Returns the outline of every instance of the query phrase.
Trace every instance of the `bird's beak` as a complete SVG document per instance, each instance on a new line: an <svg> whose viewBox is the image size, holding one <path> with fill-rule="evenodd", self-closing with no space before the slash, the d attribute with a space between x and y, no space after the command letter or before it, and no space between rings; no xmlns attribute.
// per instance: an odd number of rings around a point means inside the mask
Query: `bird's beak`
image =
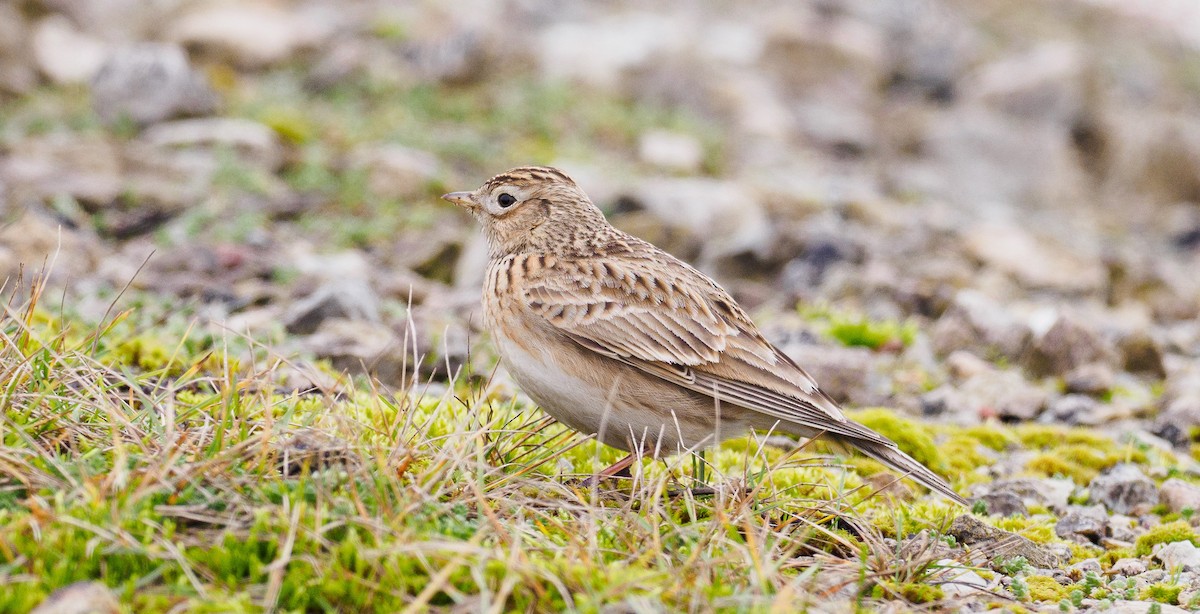
<svg viewBox="0 0 1200 614"><path fill-rule="evenodd" d="M453 192L442 195L442 199L462 207L470 209L477 206L473 198L472 192L461 191L463 192Z"/></svg>

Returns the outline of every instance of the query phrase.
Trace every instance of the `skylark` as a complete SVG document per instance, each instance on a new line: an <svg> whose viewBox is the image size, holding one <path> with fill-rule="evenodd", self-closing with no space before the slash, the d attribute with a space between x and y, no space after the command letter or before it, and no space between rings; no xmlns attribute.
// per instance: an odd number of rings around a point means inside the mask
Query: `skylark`
<svg viewBox="0 0 1200 614"><path fill-rule="evenodd" d="M483 226L490 257L483 294L484 318L504 363L521 388L547 412L566 425L631 454L597 475L609 477L630 466L641 453L655 458L698 449L756 430L776 430L807 438L822 437L851 447L957 502L967 502L938 475L903 452L891 440L851 420L802 368L771 344L729 294L707 276L647 242L614 228L572 179L555 167L522 167L495 176L475 191L447 193L443 198L467 209Z"/></svg>

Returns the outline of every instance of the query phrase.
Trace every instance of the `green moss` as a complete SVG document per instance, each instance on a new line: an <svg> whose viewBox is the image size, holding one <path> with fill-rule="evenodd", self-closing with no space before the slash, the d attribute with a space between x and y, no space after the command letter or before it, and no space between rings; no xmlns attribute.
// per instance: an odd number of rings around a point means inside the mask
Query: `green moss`
<svg viewBox="0 0 1200 614"><path fill-rule="evenodd" d="M1047 576L1027 576L1025 580L1028 590L1029 599L1036 602L1056 602L1070 597L1071 587L1062 585L1052 578Z"/></svg>
<svg viewBox="0 0 1200 614"><path fill-rule="evenodd" d="M883 582L872 591L872 596L878 599L886 598L896 595L913 604L924 604L937 602L945 598L944 590L939 586L916 582L899 584L891 582Z"/></svg>
<svg viewBox="0 0 1200 614"><path fill-rule="evenodd" d="M1124 548L1116 548L1104 551L1098 558L1103 568L1109 568L1117 561L1124 558L1134 558L1138 556L1136 549L1132 547L1126 547Z"/></svg>
<svg viewBox="0 0 1200 614"><path fill-rule="evenodd" d="M1082 465L1068 458L1063 457L1056 453L1049 452L1037 455L1027 463L1026 468L1032 472L1047 477L1053 477L1060 476L1068 478L1081 485L1085 485L1098 475L1099 471Z"/></svg>
<svg viewBox="0 0 1200 614"><path fill-rule="evenodd" d="M1088 446L1094 449L1113 450L1118 446L1112 439L1080 429L1071 429L1061 427L1031 424L1018 425L1014 430L1016 437L1027 447L1038 449L1056 449L1066 444L1080 444Z"/></svg>
<svg viewBox="0 0 1200 614"><path fill-rule="evenodd" d="M989 448L996 451L1003 451L1020 443L1019 439L1015 437L1009 430L987 425L979 425L961 429L954 429L955 434L952 440L960 437L972 439Z"/></svg>
<svg viewBox="0 0 1200 614"><path fill-rule="evenodd" d="M1089 559L1101 557L1105 551L1100 547L1092 545L1086 545L1073 542L1067 542L1072 554L1069 564L1074 564Z"/></svg>
<svg viewBox="0 0 1200 614"><path fill-rule="evenodd" d="M866 347L873 350L877 350L887 345L894 345L898 344L904 346L911 344L915 336L916 328L914 324L903 324L892 321L872 321L864 318L860 319L848 319L836 318L831 320L826 332L832 337L847 346L855 346Z"/></svg>
<svg viewBox="0 0 1200 614"><path fill-rule="evenodd" d="M1200 544L1200 536L1186 521L1177 521L1159 525L1150 529L1137 538L1135 545L1135 556L1145 556L1151 554L1155 545L1184 541L1190 541L1194 544Z"/></svg>
<svg viewBox="0 0 1200 614"><path fill-rule="evenodd" d="M993 461L981 449L982 445L977 439L966 437L952 437L939 446L941 452L947 463L950 473L959 475L973 473L978 467L990 465Z"/></svg>
<svg viewBox="0 0 1200 614"><path fill-rule="evenodd" d="M1055 522L1053 517L1043 516L1011 516L1005 518L1001 518L996 521L995 526L1001 529L1019 534L1037 543L1047 543L1055 539L1054 526Z"/></svg>
<svg viewBox="0 0 1200 614"><path fill-rule="evenodd" d="M934 441L930 429L915 422L898 416L892 411L880 407L851 413L851 418L896 442L899 448L926 466L940 473L945 470L946 462Z"/></svg>
<svg viewBox="0 0 1200 614"><path fill-rule="evenodd" d="M1179 595L1184 587L1178 584L1158 583L1146 587L1141 593L1141 599L1174 605L1179 604Z"/></svg>

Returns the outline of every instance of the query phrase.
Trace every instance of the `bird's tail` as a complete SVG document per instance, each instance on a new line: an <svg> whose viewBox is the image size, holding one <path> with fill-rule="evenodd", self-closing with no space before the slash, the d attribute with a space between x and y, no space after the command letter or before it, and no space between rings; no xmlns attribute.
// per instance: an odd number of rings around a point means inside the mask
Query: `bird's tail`
<svg viewBox="0 0 1200 614"><path fill-rule="evenodd" d="M890 443L884 443L847 437L827 436L831 441L857 449L867 456L879 462L924 486L964 506L969 506L969 502L959 494L940 476Z"/></svg>

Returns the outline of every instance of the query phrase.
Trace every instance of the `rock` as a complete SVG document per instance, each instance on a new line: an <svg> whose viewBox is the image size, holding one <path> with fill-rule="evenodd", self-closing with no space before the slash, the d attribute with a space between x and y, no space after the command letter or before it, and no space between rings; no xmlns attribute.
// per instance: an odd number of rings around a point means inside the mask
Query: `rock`
<svg viewBox="0 0 1200 614"><path fill-rule="evenodd" d="M1046 568L1058 568L1060 556L1050 550L1037 544L1026 538L1007 531L989 526L967 513L955 518L947 533L955 537L958 542L973 547L972 549L988 553L988 558L993 560L1001 556L1008 558L1023 556L1033 567Z"/></svg>
<svg viewBox="0 0 1200 614"><path fill-rule="evenodd" d="M764 211L755 196L736 183L706 178L659 178L644 181L632 191L631 200L655 217L659 223L669 229L681 230L690 235L699 247L701 267L720 259L748 253L764 257L773 243L773 233Z"/></svg>
<svg viewBox="0 0 1200 614"><path fill-rule="evenodd" d="M1102 504L1111 511L1122 514L1135 513L1135 510L1147 509L1157 503L1159 498L1158 490L1153 481L1146 477L1135 464L1121 463L1103 472L1091 481L1089 488L1092 501Z"/></svg>
<svg viewBox="0 0 1200 614"><path fill-rule="evenodd" d="M1115 349L1089 327L1085 326L1072 316L1065 314L1060 314L1054 323L1044 334L1035 338L1025 361L1027 367L1034 376L1041 377L1053 375L1064 376L1078 367L1092 363L1110 364L1115 362Z"/></svg>
<svg viewBox="0 0 1200 614"><path fill-rule="evenodd" d="M1067 574L1071 580L1078 581L1083 580L1089 573L1099 575L1103 572L1100 561L1094 558L1090 558L1071 565L1067 570Z"/></svg>
<svg viewBox="0 0 1200 614"><path fill-rule="evenodd" d="M1103 506L1098 505L1084 507L1080 506L1074 507L1066 514L1060 518L1055 527L1055 533L1061 538L1082 543L1098 543L1101 538L1105 537L1108 521L1108 516Z"/></svg>
<svg viewBox="0 0 1200 614"><path fill-rule="evenodd" d="M1041 505L1058 511L1067 507L1069 498L1076 486L1070 479L1040 478L1014 478L997 480L989 484L982 484L975 486L975 493L978 498L998 495L1002 493L1008 493L1018 497L1024 506Z"/></svg>
<svg viewBox="0 0 1200 614"><path fill-rule="evenodd" d="M207 114L215 110L219 100L202 75L192 68L184 51L179 46L159 43L140 43L116 49L107 59L96 74L91 83L93 108L103 121L110 124L126 119L140 125L150 124L176 117Z"/></svg>
<svg viewBox="0 0 1200 614"><path fill-rule="evenodd" d="M881 375L876 366L880 359L869 350L859 347L845 347L798 343L783 344L781 349L798 364L803 364L806 371L821 383L822 390L839 402L860 406L878 405L886 399L885 382L880 381Z"/></svg>
<svg viewBox="0 0 1200 614"><path fill-rule="evenodd" d="M1147 571L1147 564L1142 560L1138 558L1122 558L1113 563L1108 572L1111 575L1119 575L1128 577L1138 575Z"/></svg>
<svg viewBox="0 0 1200 614"><path fill-rule="evenodd" d="M624 13L587 22L566 20L554 23L537 33L537 57L544 75L556 80L577 80L602 89L612 89L618 86L622 75L644 65L668 51L681 49L686 45L689 29L683 20L673 19L671 15L644 11Z"/></svg>
<svg viewBox="0 0 1200 614"><path fill-rule="evenodd" d="M699 171L704 159L704 149L699 140L690 135L661 130L651 130L641 135L638 145L639 157L644 163L670 171L686 173L695 173Z"/></svg>
<svg viewBox="0 0 1200 614"><path fill-rule="evenodd" d="M40 71L53 82L60 84L89 82L100 69L110 51L104 41L76 29L69 19L59 14L52 14L39 21L35 26L32 41L33 53Z"/></svg>
<svg viewBox="0 0 1200 614"><path fill-rule="evenodd" d="M889 89L916 93L929 100L946 103L956 98L958 82L969 66L976 62L982 36L971 26L961 11L949 5L934 5L915 0L902 0L875 6L884 16L882 26L885 36L885 60L888 64L887 74Z"/></svg>
<svg viewBox="0 0 1200 614"><path fill-rule="evenodd" d="M300 50L313 47L331 35L340 20L334 8L317 12L311 10L287 10L272 3L252 1L248 2L200 4L182 16L167 28L166 37L173 42L195 48L226 58L245 68L259 68L285 61Z"/></svg>
<svg viewBox="0 0 1200 614"><path fill-rule="evenodd" d="M1118 343L1118 349L1121 355L1123 367L1128 372L1147 375L1157 379L1162 379L1167 376L1161 347L1149 334L1140 331L1124 336Z"/></svg>
<svg viewBox="0 0 1200 614"><path fill-rule="evenodd" d="M1095 398L1079 394L1067 394L1053 401L1050 406L1048 414L1054 422L1072 425L1082 425L1093 426L1103 423L1107 417L1107 413L1102 411L1102 406Z"/></svg>
<svg viewBox="0 0 1200 614"><path fill-rule="evenodd" d="M0 287L15 282L18 275L23 271L26 281L47 266L47 273L55 280L77 280L94 270L99 253L94 237L80 231L62 227L60 223L34 211L27 211L11 222L0 224Z"/></svg>
<svg viewBox="0 0 1200 614"><path fill-rule="evenodd" d="M1002 356L1014 361L1020 357L1031 337L1030 329L993 300L978 291L967 289L957 293L952 304L938 320L932 333L933 348L940 354L946 355L958 350L965 350L985 359Z"/></svg>
<svg viewBox="0 0 1200 614"><path fill-rule="evenodd" d="M1075 368L1065 375L1066 392L1094 396L1100 396L1110 392L1114 384L1116 376L1111 367L1102 363L1089 363Z"/></svg>
<svg viewBox="0 0 1200 614"><path fill-rule="evenodd" d="M964 247L968 253L988 267L1009 275L1019 283L1032 289L1051 289L1067 292L1090 292L1101 288L1107 276L1104 268L1098 259L1089 259L1068 250L1060 244L1033 235L1020 226L987 222L968 229L963 234Z"/></svg>
<svg viewBox="0 0 1200 614"><path fill-rule="evenodd" d="M303 339L302 346L319 358L328 359L334 369L351 373L371 375L387 386L406 386L411 384L412 358L408 356L407 367L405 361L405 345L388 326L363 320L330 319L324 322L315 333Z"/></svg>
<svg viewBox="0 0 1200 614"><path fill-rule="evenodd" d="M359 279L348 278L341 280L327 282L311 294L298 301L288 310L283 319L287 332L294 334L312 334L328 319L343 319L376 322L380 322L380 311L379 300L369 286Z"/></svg>
<svg viewBox="0 0 1200 614"><path fill-rule="evenodd" d="M30 28L16 2L0 3L0 92L15 94L24 94L37 85L37 76L31 51L32 44L29 40Z"/></svg>
<svg viewBox="0 0 1200 614"><path fill-rule="evenodd" d="M122 193L122 185L120 152L110 141L100 138L89 138L64 134L22 140L10 155L0 161L0 182L7 183L13 202L34 201L50 202L65 195L79 203L86 210L107 206ZM81 215L79 223L85 222Z"/></svg>
<svg viewBox="0 0 1200 614"><path fill-rule="evenodd" d="M1033 420L1043 411L1049 396L1047 392L1030 384L1016 371L989 371L972 377L960 386L960 393L965 405L963 409L984 417L998 417L1004 420L1021 422Z"/></svg>
<svg viewBox="0 0 1200 614"><path fill-rule="evenodd" d="M250 120L234 118L197 118L160 123L146 129L139 138L139 142L148 146L165 150L206 150L214 155L217 150L230 150L237 154L241 163L270 171L278 170L283 162L283 148L276 132L267 126Z"/></svg>
<svg viewBox="0 0 1200 614"><path fill-rule="evenodd" d="M988 515L1004 517L1015 516L1027 516L1028 512L1022 498L1013 492L999 491L976 497L976 501L982 501L986 507L986 511Z"/></svg>
<svg viewBox="0 0 1200 614"><path fill-rule="evenodd" d="M959 380L966 380L995 370L992 364L987 362L976 355L963 350L956 350L945 359L945 365L952 378Z"/></svg>
<svg viewBox="0 0 1200 614"><path fill-rule="evenodd" d="M941 587L947 598L951 599L976 595L988 589L988 582L975 571L952 559L942 559L933 565L938 571L928 578L928 582Z"/></svg>
<svg viewBox="0 0 1200 614"><path fill-rule="evenodd" d="M1194 511L1200 511L1200 487L1177 478L1171 478L1163 482L1159 494L1159 499L1162 504L1167 506L1170 511L1178 513L1186 509Z"/></svg>
<svg viewBox="0 0 1200 614"><path fill-rule="evenodd" d="M1082 115L1084 103L1083 54L1075 44L1061 41L1040 43L1023 54L1005 57L985 65L963 82L961 88L966 96L1018 117L1050 122L1067 128Z"/></svg>
<svg viewBox="0 0 1200 614"><path fill-rule="evenodd" d="M1174 605L1159 603L1151 601L1133 601L1115 600L1102 611L1106 614L1185 614L1189 611Z"/></svg>
<svg viewBox="0 0 1200 614"><path fill-rule="evenodd" d="M32 614L118 614L122 611L120 604L110 589L101 582L78 582L56 590L29 613Z"/></svg>
<svg viewBox="0 0 1200 614"><path fill-rule="evenodd" d="M1179 541L1164 545L1156 550L1153 554L1153 558L1161 561L1164 569L1171 573L1182 570L1192 572L1200 570L1200 550L1191 541Z"/></svg>
<svg viewBox="0 0 1200 614"><path fill-rule="evenodd" d="M393 144L378 144L358 147L350 156L349 164L351 168L367 173L368 187L373 194L379 197L401 200L411 199L427 195L431 184L440 174L440 164L435 156L427 152Z"/></svg>

